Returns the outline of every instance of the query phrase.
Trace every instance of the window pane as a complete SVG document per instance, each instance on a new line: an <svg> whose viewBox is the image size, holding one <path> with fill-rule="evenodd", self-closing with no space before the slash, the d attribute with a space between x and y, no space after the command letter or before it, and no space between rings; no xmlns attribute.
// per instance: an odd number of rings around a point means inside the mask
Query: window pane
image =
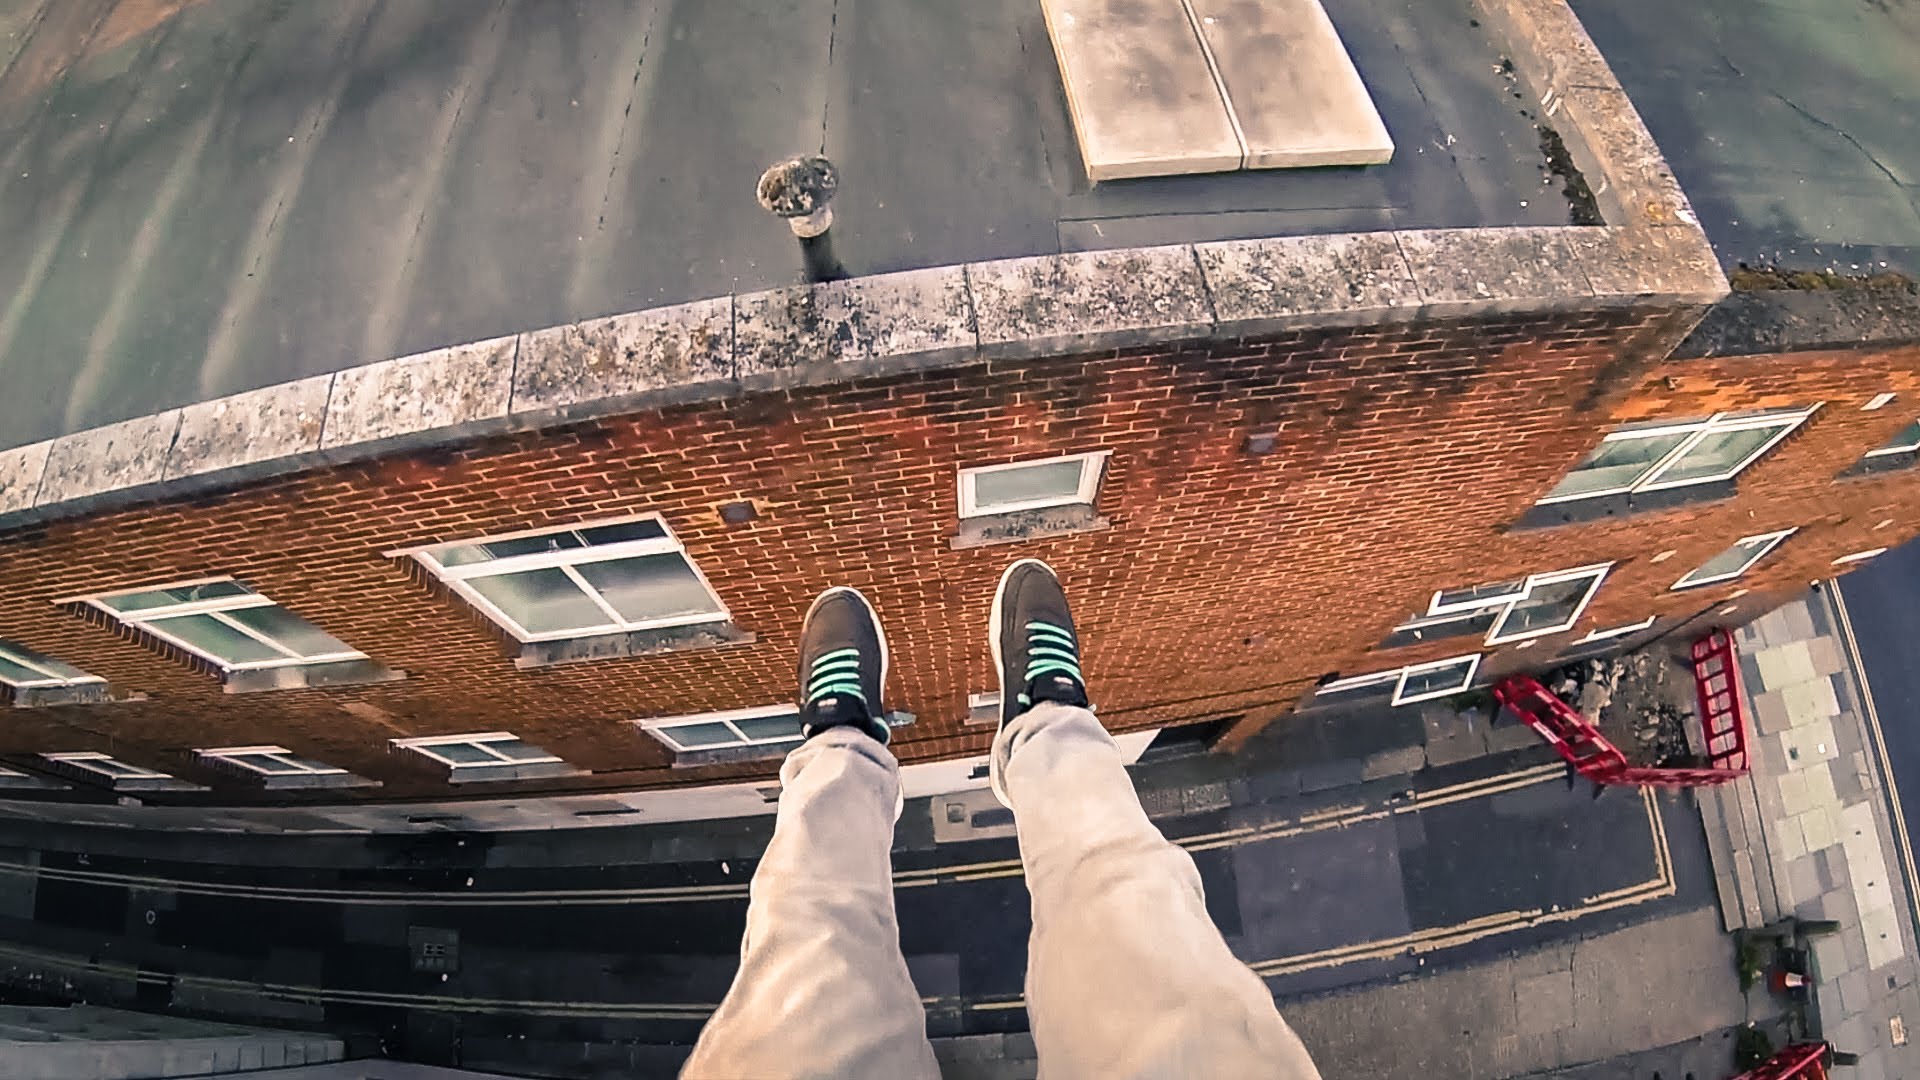
<svg viewBox="0 0 1920 1080"><path fill-rule="evenodd" d="M240 664L285 659L281 653L206 614L194 614L153 620L150 624L155 631L181 640L193 647L228 664Z"/></svg>
<svg viewBox="0 0 1920 1080"><path fill-rule="evenodd" d="M1681 580L1681 584L1699 583L1706 580L1736 576L1778 542L1782 538L1770 537L1742 539L1721 552L1689 573Z"/></svg>
<svg viewBox="0 0 1920 1080"><path fill-rule="evenodd" d="M275 640L282 645L306 656L313 656L352 652L351 647L330 636L305 620L275 605L239 609L225 613L232 619Z"/></svg>
<svg viewBox="0 0 1920 1080"><path fill-rule="evenodd" d="M1068 501L1077 498L1084 463L1077 459L974 474L975 505L978 509L985 510L998 506L1036 501Z"/></svg>
<svg viewBox="0 0 1920 1080"><path fill-rule="evenodd" d="M1689 431L1654 436L1605 441L1550 492L1548 498L1570 497L1627 488L1639 480L1663 458L1688 438Z"/></svg>
<svg viewBox="0 0 1920 1080"><path fill-rule="evenodd" d="M297 766L291 766L279 760L277 755L265 753L217 755L220 759L251 768L264 773L275 774L290 774L302 772Z"/></svg>
<svg viewBox="0 0 1920 1080"><path fill-rule="evenodd" d="M604 545L635 541L664 539L668 535L659 521L648 519L637 521L578 529L578 535L589 545Z"/></svg>
<svg viewBox="0 0 1920 1080"><path fill-rule="evenodd" d="M457 546L443 550L434 556L443 566L460 566L523 555L578 548L583 546L583 541L570 529L560 529L549 532L525 537Z"/></svg>
<svg viewBox="0 0 1920 1080"><path fill-rule="evenodd" d="M799 715L790 713L782 715L735 720L734 725L749 738L755 740L786 739L798 739L801 735Z"/></svg>
<svg viewBox="0 0 1920 1080"><path fill-rule="evenodd" d="M488 765L505 764L500 759L479 746L469 743L439 743L418 748L430 754L453 762L459 765Z"/></svg>
<svg viewBox="0 0 1920 1080"><path fill-rule="evenodd" d="M577 565L575 570L600 592L622 617L631 622L642 622L695 614L716 613L720 610L709 593L683 557L676 552Z"/></svg>
<svg viewBox="0 0 1920 1080"><path fill-rule="evenodd" d="M1517 603L1501 622L1495 636L1502 638L1531 632L1544 632L1571 624L1581 603L1594 581L1590 576L1573 580L1534 587L1525 599Z"/></svg>
<svg viewBox="0 0 1920 1080"><path fill-rule="evenodd" d="M552 756L542 749L517 739L489 740L485 745L487 749L515 761L522 761L548 758Z"/></svg>
<svg viewBox="0 0 1920 1080"><path fill-rule="evenodd" d="M1711 434L1704 438L1678 459L1674 465L1656 479L1656 484L1719 477L1734 471L1741 463L1777 435L1781 428L1769 427Z"/></svg>
<svg viewBox="0 0 1920 1080"><path fill-rule="evenodd" d="M47 681L48 677L45 673L28 668L12 660L4 653L0 651L0 681L16 684Z"/></svg>
<svg viewBox="0 0 1920 1080"><path fill-rule="evenodd" d="M469 579L469 585L530 633L537 634L601 627L609 623L606 614L572 582L565 572L555 567Z"/></svg>
<svg viewBox="0 0 1920 1080"><path fill-rule="evenodd" d="M133 612L197 601L249 595L251 590L236 582L226 581L135 593L109 598L103 598L101 602L118 611Z"/></svg>
<svg viewBox="0 0 1920 1080"><path fill-rule="evenodd" d="M1452 666L1408 673L1399 695L1403 700L1429 694L1449 692L1465 688L1471 663L1464 661Z"/></svg>
<svg viewBox="0 0 1920 1080"><path fill-rule="evenodd" d="M15 679L14 670L27 672L24 678L31 680L44 680L49 677L67 680L79 680L91 678L88 674L77 668L18 645L0 641L0 678Z"/></svg>
<svg viewBox="0 0 1920 1080"><path fill-rule="evenodd" d="M1433 608L1445 610L1461 608L1484 601L1490 603L1515 596L1524 590L1524 580L1517 580L1453 590L1442 590L1433 603Z"/></svg>
<svg viewBox="0 0 1920 1080"><path fill-rule="evenodd" d="M1916 421L1904 428L1879 449L1883 451L1889 451L1908 450L1920 448L1920 421Z"/></svg>
<svg viewBox="0 0 1920 1080"><path fill-rule="evenodd" d="M147 774L148 770L129 765L110 758L88 758L67 762L69 764L94 770L118 777L141 776Z"/></svg>
<svg viewBox="0 0 1920 1080"><path fill-rule="evenodd" d="M662 732L667 735L676 743L686 748L736 744L740 741L725 724L712 722L661 728Z"/></svg>

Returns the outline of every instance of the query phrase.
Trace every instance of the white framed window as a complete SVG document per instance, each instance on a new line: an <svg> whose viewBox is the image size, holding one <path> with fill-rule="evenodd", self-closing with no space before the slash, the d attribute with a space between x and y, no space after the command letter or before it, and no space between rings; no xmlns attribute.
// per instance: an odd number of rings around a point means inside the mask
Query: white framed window
<svg viewBox="0 0 1920 1080"><path fill-rule="evenodd" d="M1608 628L1593 630L1578 640L1575 644L1583 644L1608 640L1631 635L1651 628L1656 623L1656 617L1651 616L1639 622Z"/></svg>
<svg viewBox="0 0 1920 1080"><path fill-rule="evenodd" d="M197 750L196 755L211 762L230 764L267 776L322 775L342 775L348 771L296 755L281 746L270 746L235 747Z"/></svg>
<svg viewBox="0 0 1920 1080"><path fill-rule="evenodd" d="M0 683L18 689L58 688L86 684L105 683L104 679L89 674L77 668L7 641L0 640Z"/></svg>
<svg viewBox="0 0 1920 1080"><path fill-rule="evenodd" d="M226 577L80 598L82 602L232 672L364 659L364 655L245 585Z"/></svg>
<svg viewBox="0 0 1920 1080"><path fill-rule="evenodd" d="M1880 547L1844 555L1833 560L1832 565L1847 565L1870 560L1888 551L1887 547Z"/></svg>
<svg viewBox="0 0 1920 1080"><path fill-rule="evenodd" d="M481 768L516 765L556 763L562 759L526 742L508 731L458 735L421 737L392 740L392 745L415 752L454 769Z"/></svg>
<svg viewBox="0 0 1920 1080"><path fill-rule="evenodd" d="M1407 666L1336 680L1320 686L1315 693L1317 697L1390 684L1394 687L1390 704L1397 706L1446 696L1463 691L1471 686L1482 658L1480 653Z"/></svg>
<svg viewBox="0 0 1920 1080"><path fill-rule="evenodd" d="M1868 459L1878 457L1914 453L1920 450L1920 420L1916 420L1900 430L1886 443L1864 455Z"/></svg>
<svg viewBox="0 0 1920 1080"><path fill-rule="evenodd" d="M1094 505L1110 452L1102 451L959 470L958 482L959 515L962 519L1063 506Z"/></svg>
<svg viewBox="0 0 1920 1080"><path fill-rule="evenodd" d="M1883 392L1875 395L1862 405L1862 411L1876 411L1895 400L1896 396L1893 392Z"/></svg>
<svg viewBox="0 0 1920 1080"><path fill-rule="evenodd" d="M86 770L116 780L171 779L170 774L122 762L105 753L83 752L43 754L45 760Z"/></svg>
<svg viewBox="0 0 1920 1080"><path fill-rule="evenodd" d="M1807 408L1746 413L1719 413L1698 422L1637 424L1612 433L1538 502L1548 504L1605 496L1666 489L1731 479L1765 454L1817 411L1819 404Z"/></svg>
<svg viewBox="0 0 1920 1080"><path fill-rule="evenodd" d="M731 616L659 514L651 514L451 543L397 553L413 556L453 590L523 642L551 641L610 633L724 621Z"/></svg>
<svg viewBox="0 0 1920 1080"><path fill-rule="evenodd" d="M1671 588L1677 591L1737 579L1798 529L1790 528L1781 531L1742 538L1678 580Z"/></svg>
<svg viewBox="0 0 1920 1080"><path fill-rule="evenodd" d="M776 705L634 721L636 725L677 752L749 746L773 746L798 743L802 737L800 711L792 704Z"/></svg>
<svg viewBox="0 0 1920 1080"><path fill-rule="evenodd" d="M1466 656L1406 667L1399 673L1391 703L1396 706L1447 696L1466 690L1471 685L1481 659L1480 653Z"/></svg>
<svg viewBox="0 0 1920 1080"><path fill-rule="evenodd" d="M1419 639L1443 637L1458 633L1480 633L1484 627L1486 645L1496 645L1539 637L1572 629L1614 565L1607 563L1530 576L1520 580L1434 592L1427 611L1396 628L1395 633Z"/></svg>
<svg viewBox="0 0 1920 1080"><path fill-rule="evenodd" d="M1001 717L1002 707L1002 697L1000 691L970 692L967 701L968 710L965 722L969 724L998 723Z"/></svg>

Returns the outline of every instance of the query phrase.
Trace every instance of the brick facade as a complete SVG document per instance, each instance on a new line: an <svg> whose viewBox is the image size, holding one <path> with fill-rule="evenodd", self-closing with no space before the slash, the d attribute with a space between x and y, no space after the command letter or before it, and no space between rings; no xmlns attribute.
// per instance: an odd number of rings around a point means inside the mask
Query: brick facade
<svg viewBox="0 0 1920 1080"><path fill-rule="evenodd" d="M276 800L193 764L192 747L275 743L385 782L380 790L325 793L327 799L445 796L447 789L430 763L386 748L391 737L508 729L592 772L581 777L486 786L489 793L630 788L772 773L773 763L672 769L670 753L627 720L778 703L791 695L794 631L811 594L835 582L866 589L886 619L895 659L888 705L918 714L897 745L909 762L982 750L991 732L964 724L967 693L994 688L982 627L995 578L1008 559L1040 555L1061 570L1076 601L1101 714L1115 730L1242 715L1238 733L1285 708L1326 672L1355 673L1472 651L1471 638L1373 654L1373 647L1432 590L1611 559L1621 561L1576 632L1719 604L1735 585L1669 594L1673 579L1740 536L1798 524L1803 530L1739 584L1757 596L1826 574L1832 557L1914 535L1896 505L1911 478L1899 473L1834 482L1833 476L1914 417L1920 361L1916 349L1656 363L1693 309L1617 309L1288 333L1265 339L963 367L688 405L295 475L220 494L17 528L0 535L0 635L110 678L120 702L12 710L0 735L0 758L94 748L215 786L208 801ZM504 637L393 549L641 512L662 513L753 643L520 670ZM381 685L226 694L216 679L54 602L64 597L230 573L408 678ZM1511 530L1510 524L1617 422L1822 400L1828 408L1742 478L1736 498L1586 525ZM1113 454L1098 506L1110 529L955 551L957 468L1104 448ZM761 508L756 521L724 525L716 507L749 498ZM1507 666L1553 655L1563 638L1502 652ZM1888 389L1903 395L1893 407L1861 413L1864 399ZM1249 453L1249 436L1275 435L1271 453Z"/></svg>

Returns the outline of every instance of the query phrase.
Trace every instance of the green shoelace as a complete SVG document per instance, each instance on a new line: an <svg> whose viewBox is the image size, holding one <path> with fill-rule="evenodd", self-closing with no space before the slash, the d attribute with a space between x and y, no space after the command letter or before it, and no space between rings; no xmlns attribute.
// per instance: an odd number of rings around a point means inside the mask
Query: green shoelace
<svg viewBox="0 0 1920 1080"><path fill-rule="evenodd" d="M1066 674L1084 686L1085 682L1077 655L1077 646L1071 633L1064 628L1044 621L1031 621L1026 624L1028 635L1028 662L1023 681L1029 685L1039 676L1050 673ZM1021 692L1017 698L1022 704L1030 704L1027 693Z"/></svg>
<svg viewBox="0 0 1920 1080"><path fill-rule="evenodd" d="M805 693L808 706L816 704L821 698L835 694L845 694L855 697L864 705L868 703L859 682L860 655L858 648L846 647L822 654L814 660Z"/></svg>

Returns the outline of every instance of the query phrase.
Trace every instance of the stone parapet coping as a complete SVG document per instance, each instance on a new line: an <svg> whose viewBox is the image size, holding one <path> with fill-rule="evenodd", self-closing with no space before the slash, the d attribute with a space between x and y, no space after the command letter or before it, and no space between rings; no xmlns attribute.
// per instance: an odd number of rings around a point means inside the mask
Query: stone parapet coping
<svg viewBox="0 0 1920 1080"><path fill-rule="evenodd" d="M1419 319L1657 304L1706 308L1729 291L1717 260L1645 126L1564 0L1479 0L1492 30L1504 37L1518 75L1530 83L1604 208L1605 226L1463 228L1301 236L1071 253L922 269L707 299L465 344L254 390L0 451L0 529L148 500L195 494L315 467L657 407L904 372L1154 344L1240 338L1294 329L1389 324Z"/></svg>

